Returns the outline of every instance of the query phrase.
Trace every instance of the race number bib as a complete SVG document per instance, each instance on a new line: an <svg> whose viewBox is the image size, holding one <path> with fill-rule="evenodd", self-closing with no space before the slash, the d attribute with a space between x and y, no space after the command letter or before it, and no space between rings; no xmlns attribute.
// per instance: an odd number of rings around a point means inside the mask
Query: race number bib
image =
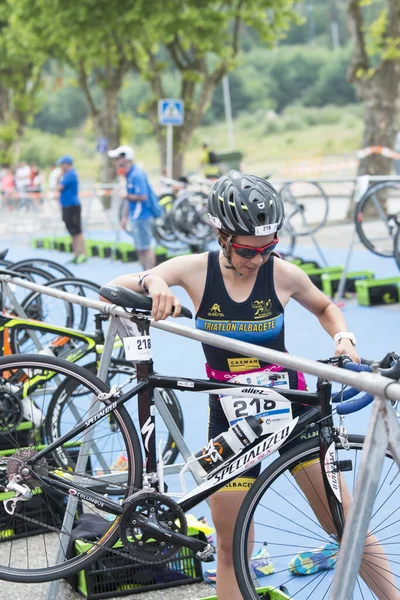
<svg viewBox="0 0 400 600"><path fill-rule="evenodd" d="M258 398L227 396L220 396L221 405L229 422L230 426L250 415L260 417L264 419L264 432L274 432L293 420L291 403L275 389L275 385L281 389L289 389L289 378L288 373L282 372L275 373L269 372L258 372L247 374L239 375L230 381L235 383L257 385L269 387L268 394L262 398Z"/></svg>

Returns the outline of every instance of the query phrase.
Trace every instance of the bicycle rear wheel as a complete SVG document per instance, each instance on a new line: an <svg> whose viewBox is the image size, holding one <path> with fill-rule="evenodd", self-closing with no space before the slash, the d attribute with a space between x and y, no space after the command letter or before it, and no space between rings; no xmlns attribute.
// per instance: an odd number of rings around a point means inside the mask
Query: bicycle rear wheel
<svg viewBox="0 0 400 600"><path fill-rule="evenodd" d="M50 274L52 279L58 279L68 277L74 277L73 273L66 267L58 262L43 258L33 258L29 259L25 259L17 262L13 264L13 268L19 271L21 267L32 266L46 271Z"/></svg>
<svg viewBox="0 0 400 600"><path fill-rule="evenodd" d="M296 236L306 236L316 232L326 224L329 208L329 200L322 187L316 182L300 180L291 182L287 184L279 191L285 208L285 213L286 223L290 224L291 228Z"/></svg>
<svg viewBox="0 0 400 600"><path fill-rule="evenodd" d="M94 315L97 311L93 309L50 296L36 292L32 292L24 301L22 305L28 317L56 325L73 328L84 331L89 320L90 327L94 327ZM72 277L50 281L46 285L46 287L88 298L98 300L100 286L93 282Z"/></svg>
<svg viewBox="0 0 400 600"><path fill-rule="evenodd" d="M47 440L50 444L67 431L71 430L82 417L82 413L87 411L87 404L91 398L83 399L80 394L80 387L75 388L67 381L57 389L47 411L45 428ZM162 458L165 464L174 464L179 452L175 442L160 417L156 413L156 447L159 448L159 442L163 440ZM107 386L118 385L126 381L129 376L136 376L136 370L132 362L112 358L108 369ZM155 394L161 395L182 435L184 428L183 415L179 401L173 390L156 389ZM137 399L134 398L125 405L138 431L140 430L138 412ZM91 373L96 374L97 370L96 362L84 365ZM73 461L73 457L66 457Z"/></svg>
<svg viewBox="0 0 400 600"><path fill-rule="evenodd" d="M357 232L361 241L368 250L380 256L389 257L393 257L393 240L399 226L397 216L400 212L400 183L392 182L383 182L375 185L368 189L364 195L359 201L356 207L355 216L355 224Z"/></svg>
<svg viewBox="0 0 400 600"><path fill-rule="evenodd" d="M400 271L400 227L398 227L394 240L394 254L397 265Z"/></svg>
<svg viewBox="0 0 400 600"><path fill-rule="evenodd" d="M66 510L68 496L74 492L74 478L78 476L78 483L89 491L95 491L101 496L106 493L126 499L141 483L141 451L136 431L127 411L122 407L95 421L87 430L90 434L88 445L83 446L85 436L81 433L50 451L23 476L20 470L27 460L48 447L44 425L45 416L54 394L60 387L68 390L69 386L80 392L76 394L77 407L81 401L88 407L87 398L98 398L99 393L108 392L109 387L88 371L56 358L27 355L18 357L14 356L0 359L0 399L2 426L0 437L0 501L15 497L14 492L5 492L5 487L17 472L21 474L20 484L27 485L33 492L32 498L17 505L19 510L13 515L7 514L0 503L0 578L17 582L42 582L65 577L85 567L108 545L112 545L119 536L119 516L111 521L105 520L102 535L88 524L92 546L77 556L72 552L61 553L60 559L56 557L61 538L61 527ZM78 510L88 515L107 514L101 503L97 506L80 496ZM66 487L63 493L43 484L43 477L64 483ZM76 457L83 447L86 465L77 472ZM90 419L91 414L87 410L80 415L83 421ZM99 404L97 411L111 401ZM69 532L65 532L72 544L73 538Z"/></svg>
<svg viewBox="0 0 400 600"><path fill-rule="evenodd" d="M307 558L307 553L337 542L322 528L304 494L296 484L291 471L296 467L301 470L303 466L307 467L307 461L319 456L319 448L314 440L286 452L263 472L249 491L240 510L235 529L234 542L234 561L236 577L244 600L259 600L255 588L263 585L288 586L292 600L325 600L329 597L337 554L334 545L330 553L315 555L313 564ZM398 557L400 550L400 523L398 515L398 490L400 483L395 462L388 453L385 459L370 525L370 535L375 535L386 553L389 563L388 572L382 567L381 571L388 581L392 571L398 589L399 583ZM342 474L352 495L359 467L364 436L349 436L350 450L345 450L337 444L338 460L352 460L352 470ZM268 550L275 572L266 577L260 572L254 574L257 578L253 580L253 569L248 562L248 547L253 555L261 549ZM368 587L359 575L354 593L348 595L354 600L377 597ZM316 572L303 576L289 572L288 565L299 553L303 554L292 568L305 571L313 566ZM378 572L373 563L379 552L376 542L370 541L375 550L371 553L369 574L374 578ZM322 569L324 559L326 566L330 565L331 569ZM394 588L388 583L392 593Z"/></svg>

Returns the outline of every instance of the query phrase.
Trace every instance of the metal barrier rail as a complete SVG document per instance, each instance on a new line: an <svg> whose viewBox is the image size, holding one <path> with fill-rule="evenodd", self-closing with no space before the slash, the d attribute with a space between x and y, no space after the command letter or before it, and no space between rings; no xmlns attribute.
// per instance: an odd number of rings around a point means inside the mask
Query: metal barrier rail
<svg viewBox="0 0 400 600"><path fill-rule="evenodd" d="M385 378L378 374L364 372L356 373L337 368L314 361L274 350L259 347L253 344L231 339L228 340L219 335L201 331L169 321L156 322L152 320L151 327L172 333L204 343L257 358L269 363L275 363L291 369L298 370L317 376L355 387L361 391L367 392L373 395L379 395L395 401L400 401L400 384L392 380ZM18 278L0 274L0 281L10 283L73 303L88 307L104 313L125 318L130 318L125 309L116 305L53 289Z"/></svg>
<svg viewBox="0 0 400 600"><path fill-rule="evenodd" d="M374 500L379 483L379 476L387 447L400 467L400 426L393 408L387 399L400 401L400 384L393 380L389 380L377 373L356 373L280 352L259 347L255 345L235 340L228 340L218 335L200 331L168 321L158 322L151 321L152 327L222 348L253 356L262 360L342 383L370 393L375 396L373 409L362 455L362 462L349 515L346 523L337 566L334 577L330 600L347 600L354 589L357 575L361 562L370 517L372 513ZM0 274L0 282L10 283L64 300L94 309L104 313L125 318L130 318L125 309L116 305L90 299L25 281L20 278ZM67 517L62 524L66 537L73 527L74 499L71 495L68 500ZM58 581L53 581L48 588L47 600L53 600L57 597ZM65 540L60 543L58 558L62 557ZM78 465L81 458L81 450L78 457ZM108 338L105 346L110 345Z"/></svg>

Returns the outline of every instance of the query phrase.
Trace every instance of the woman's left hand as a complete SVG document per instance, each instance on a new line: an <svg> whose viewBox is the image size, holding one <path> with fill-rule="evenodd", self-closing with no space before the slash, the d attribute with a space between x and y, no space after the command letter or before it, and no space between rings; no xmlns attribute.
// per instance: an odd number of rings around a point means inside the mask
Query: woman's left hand
<svg viewBox="0 0 400 600"><path fill-rule="evenodd" d="M342 338L339 343L336 347L335 352L335 356L349 355L352 361L358 363L362 362L357 352L355 347L349 339Z"/></svg>

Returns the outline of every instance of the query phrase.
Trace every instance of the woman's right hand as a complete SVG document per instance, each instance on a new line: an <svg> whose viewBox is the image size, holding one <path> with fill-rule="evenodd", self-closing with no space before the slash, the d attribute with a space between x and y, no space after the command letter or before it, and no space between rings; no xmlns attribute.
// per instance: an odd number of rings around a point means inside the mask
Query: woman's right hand
<svg viewBox="0 0 400 600"><path fill-rule="evenodd" d="M174 318L179 316L181 311L181 304L176 296L172 292L163 279L154 275L150 275L145 281L148 292L153 301L152 308L152 315L155 321L167 319L173 313Z"/></svg>

